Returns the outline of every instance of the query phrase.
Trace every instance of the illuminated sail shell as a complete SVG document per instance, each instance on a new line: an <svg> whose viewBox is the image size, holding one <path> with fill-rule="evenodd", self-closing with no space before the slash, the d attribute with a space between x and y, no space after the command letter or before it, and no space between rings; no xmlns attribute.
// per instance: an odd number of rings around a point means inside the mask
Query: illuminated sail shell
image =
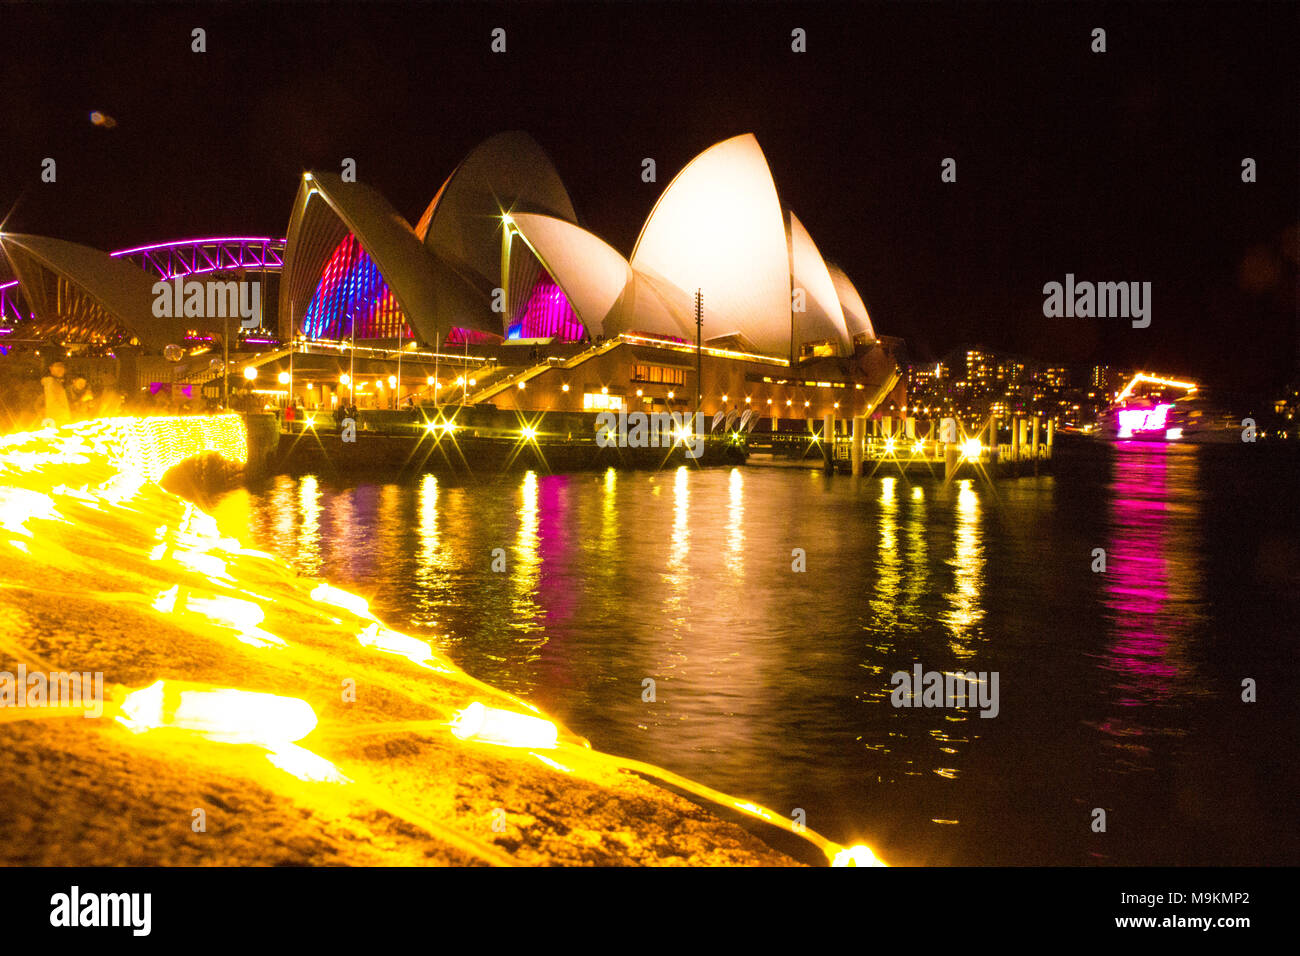
<svg viewBox="0 0 1300 956"><path fill-rule="evenodd" d="M456 270L469 273L488 289L501 287L502 214L529 213L547 215L575 224L577 218L569 196L551 160L537 142L525 132L513 131L494 135L473 149L444 183L415 228L427 249Z"/></svg>
<svg viewBox="0 0 1300 956"><path fill-rule="evenodd" d="M790 343L790 270L784 216L767 162L753 134L746 134L723 141L704 151L674 178L654 207L636 243L630 262L633 271L677 288L689 302L697 288L704 291L704 338L738 331L758 349L771 355L787 355Z"/></svg>
<svg viewBox="0 0 1300 956"><path fill-rule="evenodd" d="M854 285L842 269L832 263L828 263L827 267L832 280L841 306L847 332L851 340L863 335L869 341L875 342L876 336L872 323L865 305Z"/></svg>
<svg viewBox="0 0 1300 956"><path fill-rule="evenodd" d="M793 312L794 346L796 353L800 345L807 342L832 342L843 355L850 350L850 337L846 329L844 315L831 274L809 233L794 213L788 213L790 254L794 290L803 290L804 312Z"/></svg>

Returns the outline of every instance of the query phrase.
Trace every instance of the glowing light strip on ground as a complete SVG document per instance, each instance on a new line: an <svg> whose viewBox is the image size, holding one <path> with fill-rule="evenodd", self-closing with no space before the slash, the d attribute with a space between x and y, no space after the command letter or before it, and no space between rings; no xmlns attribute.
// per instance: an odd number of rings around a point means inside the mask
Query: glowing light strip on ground
<svg viewBox="0 0 1300 956"><path fill-rule="evenodd" d="M213 416L189 416L113 419L108 421L121 424L126 428L125 463L149 480L157 481L173 467L189 459L214 453L232 464L244 465L248 458L247 433L241 416L228 414Z"/></svg>

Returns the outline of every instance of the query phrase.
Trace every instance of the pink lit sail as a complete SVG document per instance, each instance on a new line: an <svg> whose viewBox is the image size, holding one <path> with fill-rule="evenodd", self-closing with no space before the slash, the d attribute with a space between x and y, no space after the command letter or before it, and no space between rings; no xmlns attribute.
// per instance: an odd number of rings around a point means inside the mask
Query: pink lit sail
<svg viewBox="0 0 1300 956"><path fill-rule="evenodd" d="M549 275L544 273L533 289L519 321L509 328L507 338L538 338L557 337L564 341L579 341L585 336L585 330L562 290Z"/></svg>

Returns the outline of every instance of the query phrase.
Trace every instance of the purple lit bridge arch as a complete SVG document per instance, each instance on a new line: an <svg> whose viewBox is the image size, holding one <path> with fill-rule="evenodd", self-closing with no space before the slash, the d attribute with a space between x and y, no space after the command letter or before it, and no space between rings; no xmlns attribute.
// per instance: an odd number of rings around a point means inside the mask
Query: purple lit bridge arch
<svg viewBox="0 0 1300 956"><path fill-rule="evenodd" d="M111 252L112 257L127 259L146 271L166 281L178 276L245 271L278 272L282 269L286 240L263 237L220 237L170 241Z"/></svg>
<svg viewBox="0 0 1300 956"><path fill-rule="evenodd" d="M247 271L278 272L282 270L286 240L282 238L258 237L213 237L177 240L146 245L110 252L111 256L125 259L162 280L168 280L180 276ZM0 283L0 325L10 325L30 317L23 312L18 280Z"/></svg>

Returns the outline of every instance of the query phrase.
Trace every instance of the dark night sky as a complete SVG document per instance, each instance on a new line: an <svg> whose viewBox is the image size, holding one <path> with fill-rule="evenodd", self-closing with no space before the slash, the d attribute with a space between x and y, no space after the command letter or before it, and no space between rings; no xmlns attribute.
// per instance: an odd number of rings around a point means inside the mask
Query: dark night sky
<svg viewBox="0 0 1300 956"><path fill-rule="evenodd" d="M122 6L0 7L0 213L8 230L57 236L107 249L172 238L220 234L283 235L300 171L357 159L358 173L414 222L447 174L475 143L502 129L526 129L550 152L585 224L627 255L658 193L693 155L722 138L752 130L766 153L783 200L807 225L825 257L841 263L864 295L879 332L903 336L921 360L968 342L1074 363L1108 362L1204 376L1231 389L1269 386L1295 373L1299 356L1295 232L1300 218L1300 7L1289 4L1173 5L937 4L825 6L529 5L509 6ZM1042 285L1069 272L1081 280L1153 282L1152 327L1134 330L1125 319L1044 319ZM489 53L489 31L507 28L509 53ZM190 29L208 29L208 53L190 53ZM958 183L940 183L940 159L957 158ZM1090 30L1107 28L1108 53L1090 53ZM58 183L39 183L40 160L58 161ZM790 52L790 29L808 30L808 53ZM87 115L97 108L117 119L113 130L92 126ZM641 159L657 160L659 183L640 182ZM1257 159L1259 182L1242 184L1239 163Z"/></svg>

